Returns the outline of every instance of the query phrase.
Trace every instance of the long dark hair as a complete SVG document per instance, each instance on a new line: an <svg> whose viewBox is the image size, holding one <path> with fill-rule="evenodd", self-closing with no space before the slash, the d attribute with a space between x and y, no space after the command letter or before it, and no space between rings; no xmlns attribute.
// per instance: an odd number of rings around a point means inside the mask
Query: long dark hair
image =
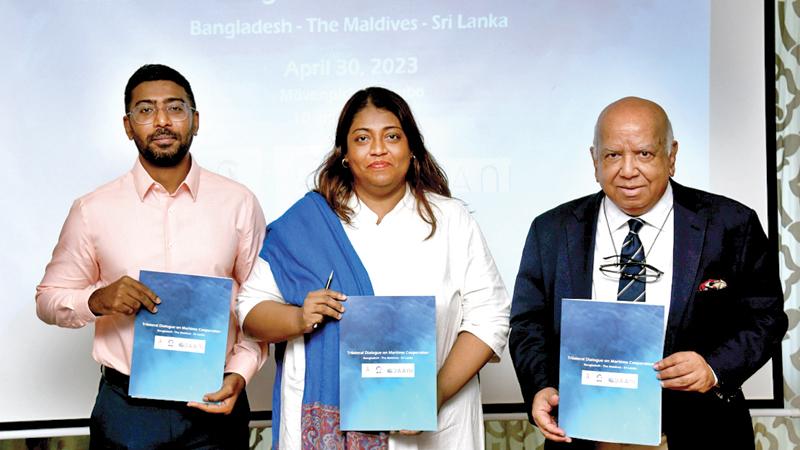
<svg viewBox="0 0 800 450"><path fill-rule="evenodd" d="M451 197L448 181L445 173L425 147L422 136L409 107L405 100L397 94L387 89L379 87L369 87L355 93L345 104L340 114L337 127L334 147L317 170L315 190L322 195L333 210L344 222L350 223L354 211L346 205L354 190L354 181L352 173L341 161L347 156L347 136L356 114L370 104L379 109L389 111L397 117L408 142L412 157L412 161L406 174L406 180L417 202L417 211L421 218L432 227L427 239L435 234L437 226L436 219L425 193L430 192L446 197Z"/></svg>

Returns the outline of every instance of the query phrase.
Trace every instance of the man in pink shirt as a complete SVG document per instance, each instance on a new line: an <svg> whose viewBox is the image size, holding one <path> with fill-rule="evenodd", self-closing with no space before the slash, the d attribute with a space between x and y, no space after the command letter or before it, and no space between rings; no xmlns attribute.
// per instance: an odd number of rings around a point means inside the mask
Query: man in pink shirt
<svg viewBox="0 0 800 450"><path fill-rule="evenodd" d="M94 322L93 358L101 365L100 387L90 422L91 448L248 448L249 439L249 410L244 387L260 367L266 353L259 344L244 339L232 307L224 379L219 391L206 394L206 403L186 403L133 399L126 394L130 371L134 316L142 308L156 314L161 301L148 287L136 280L141 269L234 278L234 294L249 274L264 237L265 221L256 197L244 186L199 167L188 151L199 127L199 116L190 84L179 72L162 65L144 65L133 74L126 85L124 127L128 137L135 142L139 155L131 171L75 201L65 222L51 260L36 293L37 313L42 321L62 327L79 328Z"/></svg>

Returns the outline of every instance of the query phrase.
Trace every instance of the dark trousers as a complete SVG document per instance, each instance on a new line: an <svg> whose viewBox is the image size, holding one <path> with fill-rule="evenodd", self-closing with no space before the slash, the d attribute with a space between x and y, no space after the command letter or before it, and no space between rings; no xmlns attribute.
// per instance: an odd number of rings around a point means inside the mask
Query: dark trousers
<svg viewBox="0 0 800 450"><path fill-rule="evenodd" d="M751 417L741 390L726 400L720 399L712 392L704 393L664 390L663 395L664 402L662 408L662 430L666 435L669 450L755 450L755 440ZM572 444L562 444L546 441L545 450L594 450L594 442L575 439Z"/></svg>
<svg viewBox="0 0 800 450"><path fill-rule="evenodd" d="M102 377L100 383L97 398L90 419L90 449L244 449L249 449L249 405L244 390L239 396L232 412L228 415L210 414L193 408L187 407L185 403L131 398L127 394L127 385L116 377Z"/></svg>

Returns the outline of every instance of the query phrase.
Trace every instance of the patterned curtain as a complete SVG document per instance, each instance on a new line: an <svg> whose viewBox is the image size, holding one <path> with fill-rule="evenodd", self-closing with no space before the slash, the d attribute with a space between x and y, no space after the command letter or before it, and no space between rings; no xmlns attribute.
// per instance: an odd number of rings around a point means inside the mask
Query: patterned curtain
<svg viewBox="0 0 800 450"><path fill-rule="evenodd" d="M775 1L775 23L776 131L777 165L776 170L779 217L780 267L784 290L785 309L789 317L789 329L782 343L784 383L784 404L786 408L800 409L800 303L800 222L800 123L800 29L800 1ZM759 444L763 443L763 448L800 448L800 418L763 418L755 421Z"/></svg>

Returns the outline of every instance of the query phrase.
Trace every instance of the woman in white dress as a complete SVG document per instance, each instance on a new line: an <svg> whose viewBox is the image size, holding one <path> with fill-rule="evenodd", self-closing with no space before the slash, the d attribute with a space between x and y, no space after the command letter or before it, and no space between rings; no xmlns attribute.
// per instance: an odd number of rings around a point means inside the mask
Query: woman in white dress
<svg viewBox="0 0 800 450"><path fill-rule="evenodd" d="M451 199L447 178L427 149L407 103L396 93L372 86L353 95L344 107L339 119L334 148L317 171L316 187L270 226L259 261L239 294L237 305L244 331L253 338L277 343L277 369L273 413L273 443L279 449L359 448L484 449L483 421L477 373L491 358L501 355L507 340L510 300L479 227L461 201ZM346 295L373 294L378 295L434 295L436 305L438 430L434 432L358 433L339 431L338 392L338 320L347 311ZM321 289L333 268L335 275L331 289Z"/></svg>

